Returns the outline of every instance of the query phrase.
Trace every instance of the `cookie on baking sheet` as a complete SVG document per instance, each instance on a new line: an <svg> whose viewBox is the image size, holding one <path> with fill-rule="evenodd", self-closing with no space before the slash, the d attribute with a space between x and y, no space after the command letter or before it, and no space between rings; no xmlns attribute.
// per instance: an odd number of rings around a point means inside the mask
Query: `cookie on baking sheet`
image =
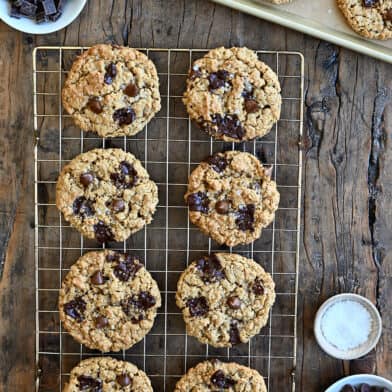
<svg viewBox="0 0 392 392"><path fill-rule="evenodd" d="M158 202L158 190L156 184L150 179L149 175L140 162L132 154L119 149L96 149L80 154L64 167L57 181L56 194L56 205L63 214L65 219L85 236L92 239L94 238L100 242L115 241L122 241L151 222Z"/></svg>
<svg viewBox="0 0 392 392"><path fill-rule="evenodd" d="M273 125L280 118L281 103L280 86L277 75L265 64L259 60L255 52L246 48L235 48L227 49L222 47L210 51L202 58L195 61L190 71L187 81L187 87L183 100L189 114L192 119L196 121L199 127L215 138L227 141L239 142L263 136L268 133Z"/></svg>
<svg viewBox="0 0 392 392"><path fill-rule="evenodd" d="M225 363L215 359L209 361L205 361L198 364L187 372L177 383L174 392L205 391L218 391L229 390L235 392L268 392L263 377L255 370L236 363Z"/></svg>
<svg viewBox="0 0 392 392"><path fill-rule="evenodd" d="M146 374L134 365L128 362L119 360L109 357L95 357L83 360L71 370L69 381L64 387L64 392L78 392L82 391L95 392L112 392L116 391L139 392L154 392L150 380Z"/></svg>
<svg viewBox="0 0 392 392"><path fill-rule="evenodd" d="M231 347L237 344L248 342L250 338L259 333L260 329L267 324L270 309L275 301L274 283L271 276L258 264L253 260L237 254L223 253L217 253L205 256L190 264L180 277L177 287L176 300L177 305L182 311L188 334L195 337L202 343L211 345L215 347Z"/></svg>
<svg viewBox="0 0 392 392"><path fill-rule="evenodd" d="M249 153L236 151L228 151L223 153L218 153L209 157L192 172L189 178L188 188L185 198L189 208L189 217L192 223L198 226L202 232L208 235L217 242L229 246L235 246L241 244L247 244L260 237L263 229L273 221L279 203L280 197L276 184L270 177L271 173L271 167L264 167L256 157Z"/></svg>
<svg viewBox="0 0 392 392"><path fill-rule="evenodd" d="M161 297L157 283L134 255L107 250L88 252L80 257L70 270L63 281L59 296L59 312L63 328L69 332L77 341L92 349L96 349L103 352L116 351L129 348L141 340L152 328L157 311L161 304Z"/></svg>
<svg viewBox="0 0 392 392"><path fill-rule="evenodd" d="M343 13L349 24L357 33L367 38L370 38L384 40L392 38L392 0L337 0L337 4Z"/></svg>
<svg viewBox="0 0 392 392"><path fill-rule="evenodd" d="M64 108L73 118L76 124L83 130L96 132L100 137L131 136L141 131L144 127L161 108L158 75L154 64L142 53L132 48L113 45L100 44L92 47L80 55L73 64L64 85L62 92L62 100Z"/></svg>

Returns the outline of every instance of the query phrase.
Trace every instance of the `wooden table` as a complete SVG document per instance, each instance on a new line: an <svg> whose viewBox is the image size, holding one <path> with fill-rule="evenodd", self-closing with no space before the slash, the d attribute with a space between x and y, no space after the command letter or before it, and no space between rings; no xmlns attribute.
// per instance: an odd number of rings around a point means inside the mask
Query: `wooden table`
<svg viewBox="0 0 392 392"><path fill-rule="evenodd" d="M298 338L298 390L306 392L322 390L335 380L348 373L372 372L392 378L392 311L392 219L392 172L389 168L392 163L392 154L389 146L392 128L392 66L203 0L115 0L91 0L77 21L63 31L44 37L36 37L16 32L0 22L0 264L3 270L0 285L1 314L0 319L0 391L32 391L34 379L34 240L33 185L32 79L32 49L38 45L89 45L99 42L112 42L139 47L211 48L222 45L239 45L274 50L299 50L305 54L305 145L302 241L300 276ZM347 364L329 357L319 349L313 337L312 326L315 313L320 304L330 296L341 292L355 292L370 298L377 306L383 318L384 332L377 349L365 358Z"/></svg>

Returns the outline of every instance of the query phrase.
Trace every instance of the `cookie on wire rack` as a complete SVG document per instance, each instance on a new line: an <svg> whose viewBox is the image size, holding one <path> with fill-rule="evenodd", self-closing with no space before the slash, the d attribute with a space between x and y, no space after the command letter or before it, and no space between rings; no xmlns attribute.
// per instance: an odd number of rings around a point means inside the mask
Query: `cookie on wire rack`
<svg viewBox="0 0 392 392"><path fill-rule="evenodd" d="M56 204L66 220L86 237L100 242L117 241L124 241L132 234L138 231L151 222L158 202L158 190L156 185L151 179L139 160L133 155L120 149L95 149L84 153L80 154L64 167L58 179L56 189Z"/></svg>
<svg viewBox="0 0 392 392"><path fill-rule="evenodd" d="M100 44L92 47L80 55L73 64L69 72L62 91L62 98L63 106L82 130L95 132L102 137L129 136L134 135L143 129L147 124L161 108L161 102L159 90L159 81L155 65L146 55L132 48L113 45Z"/></svg>
<svg viewBox="0 0 392 392"><path fill-rule="evenodd" d="M253 155L249 153L236 151L228 151L210 156L197 167L191 174L185 199L189 209L189 217L191 222L200 228L202 232L208 235L218 243L233 246L251 243L262 235L262 229L268 226L273 220L279 204L280 196L276 184L271 178L271 167L266 167Z"/></svg>
<svg viewBox="0 0 392 392"><path fill-rule="evenodd" d="M257 138L267 134L280 117L281 105L281 90L277 75L266 64L259 60L257 54L251 49L234 47L230 49L220 47L209 52L202 58L195 61L190 71L184 96L183 101L191 118L197 123L200 128L216 139L232 142L240 142Z"/></svg>
<svg viewBox="0 0 392 392"><path fill-rule="evenodd" d="M337 0L337 4L345 17L348 23L355 32L367 38L383 40L390 39L392 38L392 0Z"/></svg>
<svg viewBox="0 0 392 392"><path fill-rule="evenodd" d="M187 372L177 383L174 392L205 391L218 391L229 390L235 392L267 392L267 390L263 377L255 370L237 363L225 363L214 359L207 361L201 362Z"/></svg>
<svg viewBox="0 0 392 392"><path fill-rule="evenodd" d="M269 317L269 312L275 300L275 285L271 276L258 264L254 260L246 258L238 254L222 253L218 253L205 256L190 264L180 277L177 287L176 300L177 305L182 311L188 334L195 337L202 343L217 347L231 347L238 344L248 342L250 338L259 333L262 327L266 325Z"/></svg>
<svg viewBox="0 0 392 392"><path fill-rule="evenodd" d="M119 360L109 357L95 357L83 360L71 370L69 381L64 387L64 392L78 392L82 391L97 392L125 391L130 392L153 392L151 382L146 373L139 369L134 365L128 362Z"/></svg>
<svg viewBox="0 0 392 392"><path fill-rule="evenodd" d="M153 325L157 311L161 304L160 292L156 282L149 273L135 256L109 250L89 252L80 257L67 274L63 281L59 296L59 313L63 328L70 333L75 340L91 349L95 349L102 352L117 351L129 348L141 340L149 332Z"/></svg>

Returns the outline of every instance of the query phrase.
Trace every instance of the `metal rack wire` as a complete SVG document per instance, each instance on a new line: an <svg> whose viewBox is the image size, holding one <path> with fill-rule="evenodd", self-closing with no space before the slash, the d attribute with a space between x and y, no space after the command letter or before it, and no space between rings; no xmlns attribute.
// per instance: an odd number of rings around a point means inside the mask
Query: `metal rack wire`
<svg viewBox="0 0 392 392"><path fill-rule="evenodd" d="M119 147L136 154L159 186L160 203L153 223L123 243L109 244L111 248L135 253L139 255L160 286L163 302L152 330L143 341L128 350L107 355L131 361L148 373L156 392L172 391L179 377L188 369L206 358L218 358L237 362L256 368L265 378L269 390L295 390L297 293L300 228L302 154L298 144L303 128L303 100L304 62L302 54L295 52L258 51L259 57L273 68L278 75L282 86L283 103L281 119L267 136L262 139L237 145L212 140L195 127L188 117L181 101L188 69L193 61L205 54L205 50L171 49L140 49L156 63L161 83L162 109L138 136L102 139L93 134L84 133L75 127L70 117L64 113L61 103L61 90L64 78L72 62L85 48L79 47L37 47L33 54L34 131L36 136L35 157L35 249L36 297L36 391L61 391L71 369L83 358L101 354L77 344L62 328L57 309L57 298L62 279L75 260L86 251L103 248L97 242L83 238L65 222L55 206L55 186L57 177L63 165L78 154L96 147ZM276 283L277 299L271 313L268 325L248 343L229 349L218 349L200 344L193 338L187 336L181 314L175 305L174 296L177 279L188 263L205 253L222 250L239 253L260 262L273 276ZM189 174L204 157L214 152L231 148L251 152L268 164L274 164L273 178L277 181L281 196L281 203L273 224L263 232L262 238L250 245L233 248L222 247L206 237L190 224L183 198Z"/></svg>

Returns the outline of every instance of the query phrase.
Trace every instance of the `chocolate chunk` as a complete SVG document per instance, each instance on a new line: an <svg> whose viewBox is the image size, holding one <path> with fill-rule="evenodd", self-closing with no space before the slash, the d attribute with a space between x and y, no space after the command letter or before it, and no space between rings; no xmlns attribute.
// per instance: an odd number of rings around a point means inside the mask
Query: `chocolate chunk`
<svg viewBox="0 0 392 392"><path fill-rule="evenodd" d="M17 19L20 19L22 15L21 14L19 10L19 8L14 5L11 5L10 16Z"/></svg>
<svg viewBox="0 0 392 392"><path fill-rule="evenodd" d="M91 172L81 173L79 180L82 185L86 188L87 187L92 183L94 182L94 178L95 178L94 174Z"/></svg>
<svg viewBox="0 0 392 392"><path fill-rule="evenodd" d="M225 274L223 270L222 266L215 254L211 254L210 256L205 256L197 261L196 266L197 269L202 272L202 280L207 283L217 282L225 278Z"/></svg>
<svg viewBox="0 0 392 392"><path fill-rule="evenodd" d="M109 85L113 83L113 79L116 77L117 73L116 64L112 63L109 63L105 68L106 74L105 72L104 78L104 82Z"/></svg>
<svg viewBox="0 0 392 392"><path fill-rule="evenodd" d="M152 307L156 304L156 299L150 293L142 291L136 296L131 297L126 300L122 301L121 305L123 310L125 314L130 315L132 307L134 311L145 311ZM134 316L132 322L137 320Z"/></svg>
<svg viewBox="0 0 392 392"><path fill-rule="evenodd" d="M389 9L384 13L383 17L384 21L392 22L392 8Z"/></svg>
<svg viewBox="0 0 392 392"><path fill-rule="evenodd" d="M94 273L91 277L90 280L93 285L101 285L105 283L105 281L104 277L102 273L103 272L99 270L95 272Z"/></svg>
<svg viewBox="0 0 392 392"><path fill-rule="evenodd" d="M230 208L230 202L226 200L220 200L222 201L218 201L215 205L215 208L218 213L224 215L228 213Z"/></svg>
<svg viewBox="0 0 392 392"><path fill-rule="evenodd" d="M24 1L20 7L19 11L22 15L33 18L35 17L37 10L37 6L34 4L27 1Z"/></svg>
<svg viewBox="0 0 392 392"><path fill-rule="evenodd" d="M206 299L203 295L202 297L194 298L187 300L186 304L192 317L199 317L203 316L208 313L209 309L209 307Z"/></svg>
<svg viewBox="0 0 392 392"><path fill-rule="evenodd" d="M62 12L55 12L57 13L48 16L49 20L53 22L57 21L59 19L62 14Z"/></svg>
<svg viewBox="0 0 392 392"><path fill-rule="evenodd" d="M240 343L241 343L241 341L239 331L237 326L235 322L231 323L229 333L230 338L230 342L232 345L236 345Z"/></svg>
<svg viewBox="0 0 392 392"><path fill-rule="evenodd" d="M114 199L111 204L111 207L114 212L117 213L121 212L125 210L125 204L124 200L120 199Z"/></svg>
<svg viewBox="0 0 392 392"><path fill-rule="evenodd" d="M136 97L139 93L139 89L136 84L132 83L129 83L124 90L124 92L127 96L132 97Z"/></svg>
<svg viewBox="0 0 392 392"><path fill-rule="evenodd" d="M235 222L238 227L241 231L246 231L248 230L253 232L254 230L254 220L255 206L252 204L247 204L249 205L239 207L237 214L237 218Z"/></svg>
<svg viewBox="0 0 392 392"><path fill-rule="evenodd" d="M363 3L364 7L368 8L375 7L378 3L379 5L379 0L363 0Z"/></svg>
<svg viewBox="0 0 392 392"><path fill-rule="evenodd" d="M370 385L365 383L361 385L359 389L359 392L370 392Z"/></svg>
<svg viewBox="0 0 392 392"><path fill-rule="evenodd" d="M56 13L57 12L57 8L54 2L54 0L43 0L42 3L44 10L44 11L46 15L51 15Z"/></svg>
<svg viewBox="0 0 392 392"><path fill-rule="evenodd" d="M103 111L103 107L101 102L99 98L97 97L91 97L87 103L87 106L93 113L98 114L102 113Z"/></svg>
<svg viewBox="0 0 392 392"><path fill-rule="evenodd" d="M260 279L256 278L253 284L252 289L254 293L254 294L259 295L264 295L265 290L263 284L263 283Z"/></svg>
<svg viewBox="0 0 392 392"><path fill-rule="evenodd" d="M228 79L230 75L228 71L224 70L218 70L217 72L211 73L210 73L208 77L209 83L209 89L210 91L218 89L225 86Z"/></svg>
<svg viewBox="0 0 392 392"><path fill-rule="evenodd" d="M228 162L222 154L218 153L208 157L205 161L217 172L219 173L223 172L226 168L228 164Z"/></svg>
<svg viewBox="0 0 392 392"><path fill-rule="evenodd" d="M103 243L110 241L114 241L114 236L110 228L104 222L100 221L98 223L94 225L95 238L100 242Z"/></svg>
<svg viewBox="0 0 392 392"><path fill-rule="evenodd" d="M235 385L235 381L229 377L226 377L223 371L222 370L218 370L211 376L210 381L214 386L223 389L227 389L232 387Z"/></svg>
<svg viewBox="0 0 392 392"><path fill-rule="evenodd" d="M194 79L199 78L202 76L202 72L201 72L199 67L196 65L194 65L190 70L189 74L189 78L192 80L196 80Z"/></svg>
<svg viewBox="0 0 392 392"><path fill-rule="evenodd" d="M79 215L83 218L87 216L91 216L93 215L95 211L94 209L93 202L87 199L83 196L79 196L81 197L76 198L73 203L73 211L75 215Z"/></svg>
<svg viewBox="0 0 392 392"><path fill-rule="evenodd" d="M102 381L98 378L99 379L96 379L90 376L88 376L82 375L77 377L79 384L78 386L81 391L96 392L102 392L103 390L103 385Z"/></svg>
<svg viewBox="0 0 392 392"><path fill-rule="evenodd" d="M257 112L260 108L259 104L254 100L252 99L246 99L244 105L245 103L245 109L247 113L253 113Z"/></svg>
<svg viewBox="0 0 392 392"><path fill-rule="evenodd" d="M135 306L140 309L146 310L154 306L156 303L155 297L153 297L150 293L146 292L140 292L137 301L135 302Z"/></svg>
<svg viewBox="0 0 392 392"><path fill-rule="evenodd" d="M106 257L106 259L108 262L119 261L120 257L120 253L116 252L115 252L111 251L113 252L108 253Z"/></svg>
<svg viewBox="0 0 392 392"><path fill-rule="evenodd" d="M113 268L113 272L116 277L120 280L126 282L124 281L128 281L131 277L133 279L137 272L142 268L141 264L137 263L136 261L137 259L133 256L129 255L125 255L125 260L120 262Z"/></svg>
<svg viewBox="0 0 392 392"><path fill-rule="evenodd" d="M187 203L189 207L190 211L196 211L201 212L207 214L209 209L209 203L210 201L205 193L201 192L199 192L188 195L187 199Z"/></svg>
<svg viewBox="0 0 392 392"><path fill-rule="evenodd" d="M121 161L119 167L120 173L113 173L109 176L113 182L118 189L125 189L129 188L133 186L137 183L138 179L138 173L130 163L126 161Z"/></svg>
<svg viewBox="0 0 392 392"><path fill-rule="evenodd" d="M86 309L86 302L81 298L83 297L75 297L75 299L65 304L64 304L63 308L65 313L80 323L84 320L84 312Z"/></svg>
<svg viewBox="0 0 392 392"><path fill-rule="evenodd" d="M240 299L239 298L235 296L232 296L227 299L227 304L230 308L234 309L238 309L240 308L242 303Z"/></svg>
<svg viewBox="0 0 392 392"><path fill-rule="evenodd" d="M125 387L131 384L132 381L128 374L120 374L122 375L118 375L116 378L117 383L124 387Z"/></svg>
<svg viewBox="0 0 392 392"><path fill-rule="evenodd" d="M113 120L117 122L118 122L119 126L128 125L132 123L135 119L136 115L133 109L129 107L124 107L126 108L117 109L113 114Z"/></svg>
<svg viewBox="0 0 392 392"><path fill-rule="evenodd" d="M237 115L228 115L223 116L219 114L214 114L210 117L212 118L211 122L206 121L199 123L200 127L211 135L218 134L224 135L238 140L242 139L245 135L245 131Z"/></svg>
<svg viewBox="0 0 392 392"><path fill-rule="evenodd" d="M101 329L105 328L109 323L108 319L106 317L102 316L98 316L95 320L95 322L96 328Z"/></svg>

